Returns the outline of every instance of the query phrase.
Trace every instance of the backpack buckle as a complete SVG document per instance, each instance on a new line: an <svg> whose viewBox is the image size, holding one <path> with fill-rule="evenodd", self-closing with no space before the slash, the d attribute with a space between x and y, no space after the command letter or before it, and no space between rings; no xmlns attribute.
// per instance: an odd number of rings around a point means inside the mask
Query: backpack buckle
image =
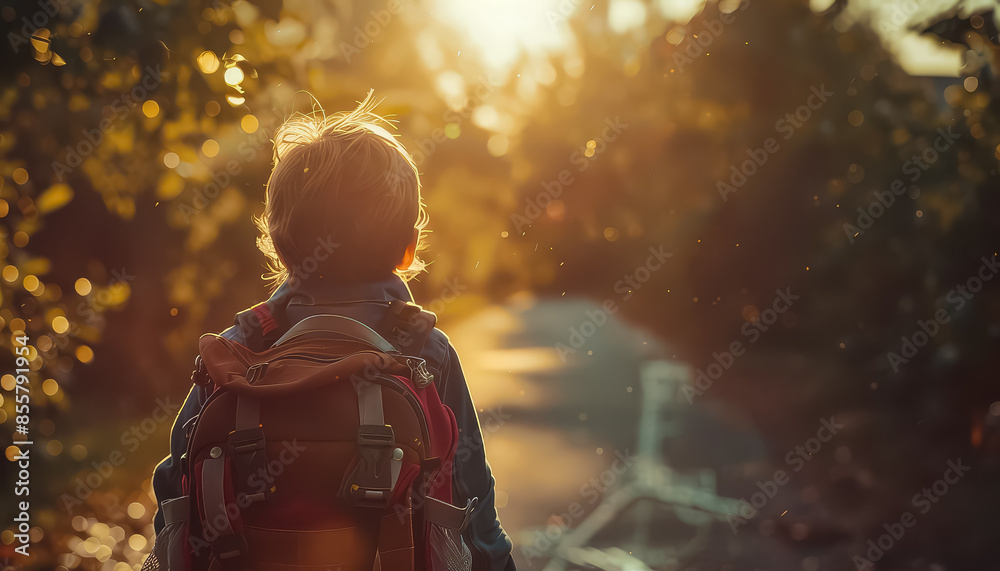
<svg viewBox="0 0 1000 571"><path fill-rule="evenodd" d="M246 561L249 549L246 540L242 535L236 534L222 535L212 542L212 551L215 558L217 559L224 569L242 569L246 568Z"/></svg>
<svg viewBox="0 0 1000 571"><path fill-rule="evenodd" d="M231 454L238 455L265 449L265 438L262 426L249 429L235 430L229 434L228 443Z"/></svg>
<svg viewBox="0 0 1000 571"><path fill-rule="evenodd" d="M357 434L357 445L361 448L369 448L373 447L380 448L386 448L391 446L394 442L394 433L390 425L360 425Z"/></svg>
<svg viewBox="0 0 1000 571"><path fill-rule="evenodd" d="M235 430L229 434L228 443L228 452L235 465L238 478L237 485L237 491L242 494L249 486L249 479L255 474L266 477L262 481L269 481L273 478L268 471L268 461L266 451L266 441L262 426L249 429ZM268 499L274 491L274 486L265 485L264 490L253 493L246 493L246 498L252 502Z"/></svg>
<svg viewBox="0 0 1000 571"><path fill-rule="evenodd" d="M393 481L391 471L391 463L393 459L394 433L390 425L362 425L358 427L357 438L358 455L355 467L345 478L344 497L348 504L358 507L386 508L391 495Z"/></svg>

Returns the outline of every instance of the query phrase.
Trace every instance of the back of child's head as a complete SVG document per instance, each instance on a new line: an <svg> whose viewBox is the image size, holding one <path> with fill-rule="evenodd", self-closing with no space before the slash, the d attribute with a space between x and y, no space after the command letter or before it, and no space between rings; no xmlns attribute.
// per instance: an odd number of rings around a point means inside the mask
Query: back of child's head
<svg viewBox="0 0 1000 571"><path fill-rule="evenodd" d="M418 170L405 149L383 126L392 126L387 120L374 112L375 103L370 92L354 111L328 115L318 113L293 115L278 128L274 136L274 167L267 184L264 214L256 221L262 233L257 245L268 256L274 280L279 284L289 278L304 280L319 276L335 281L357 281L384 279L395 273L407 280L420 272L425 265L414 255L408 267L398 267L410 243L421 238L428 219L421 203Z"/></svg>

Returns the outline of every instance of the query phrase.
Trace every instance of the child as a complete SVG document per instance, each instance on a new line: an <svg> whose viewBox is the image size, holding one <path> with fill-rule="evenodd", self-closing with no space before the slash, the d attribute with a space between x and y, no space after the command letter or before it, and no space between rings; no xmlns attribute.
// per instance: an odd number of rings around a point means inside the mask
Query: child
<svg viewBox="0 0 1000 571"><path fill-rule="evenodd" d="M324 117L298 115L285 122L275 133L274 168L267 185L265 211L257 223L263 233L257 244L269 260L276 288L269 300L237 315L234 325L221 334L259 352L268 347L297 321L310 314L335 313L360 321L383 335L388 301L413 301L406 282L425 268L418 255L428 218L421 203L418 170L403 147L381 125L388 123L375 113L371 92L355 111ZM455 413L460 432L459 449L455 455L453 486L459 505L476 496L479 500L464 534L476 571L513 570L512 546L498 520L494 502L494 481L484 453L478 417L455 350L441 331L435 328L419 352L433 376L442 401ZM171 431L171 453L154 471L153 486L158 502L181 496L181 456L186 450L185 424L198 413L210 394L206 387L193 386ZM164 527L163 510L156 514L156 533Z"/></svg>

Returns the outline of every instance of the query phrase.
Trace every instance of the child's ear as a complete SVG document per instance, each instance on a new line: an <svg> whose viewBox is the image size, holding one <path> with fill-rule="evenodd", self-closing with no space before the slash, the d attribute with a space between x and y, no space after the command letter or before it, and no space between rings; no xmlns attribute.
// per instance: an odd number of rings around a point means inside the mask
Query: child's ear
<svg viewBox="0 0 1000 571"><path fill-rule="evenodd" d="M396 269L402 271L407 270L411 265L415 258L415 254L419 235L419 229L414 228L413 234L410 242L407 246L399 263L397 264Z"/></svg>

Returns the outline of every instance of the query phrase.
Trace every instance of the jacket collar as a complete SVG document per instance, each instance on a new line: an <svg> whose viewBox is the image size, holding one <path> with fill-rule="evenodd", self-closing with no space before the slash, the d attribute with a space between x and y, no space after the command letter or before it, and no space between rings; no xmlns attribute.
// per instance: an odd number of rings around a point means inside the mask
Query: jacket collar
<svg viewBox="0 0 1000 571"><path fill-rule="evenodd" d="M252 348L267 347L295 322L311 314L327 312L341 314L373 326L384 312L388 302L394 300L413 302L412 295L406 283L395 274L383 280L367 282L336 282L319 278L300 281L289 278L267 300L237 314L231 336Z"/></svg>
<svg viewBox="0 0 1000 571"><path fill-rule="evenodd" d="M386 301L399 300L412 302L413 298L408 286L402 279L394 274L384 280L364 282L339 282L321 277L300 281L291 277L277 289L271 299L284 298L305 304L323 304L356 301Z"/></svg>

